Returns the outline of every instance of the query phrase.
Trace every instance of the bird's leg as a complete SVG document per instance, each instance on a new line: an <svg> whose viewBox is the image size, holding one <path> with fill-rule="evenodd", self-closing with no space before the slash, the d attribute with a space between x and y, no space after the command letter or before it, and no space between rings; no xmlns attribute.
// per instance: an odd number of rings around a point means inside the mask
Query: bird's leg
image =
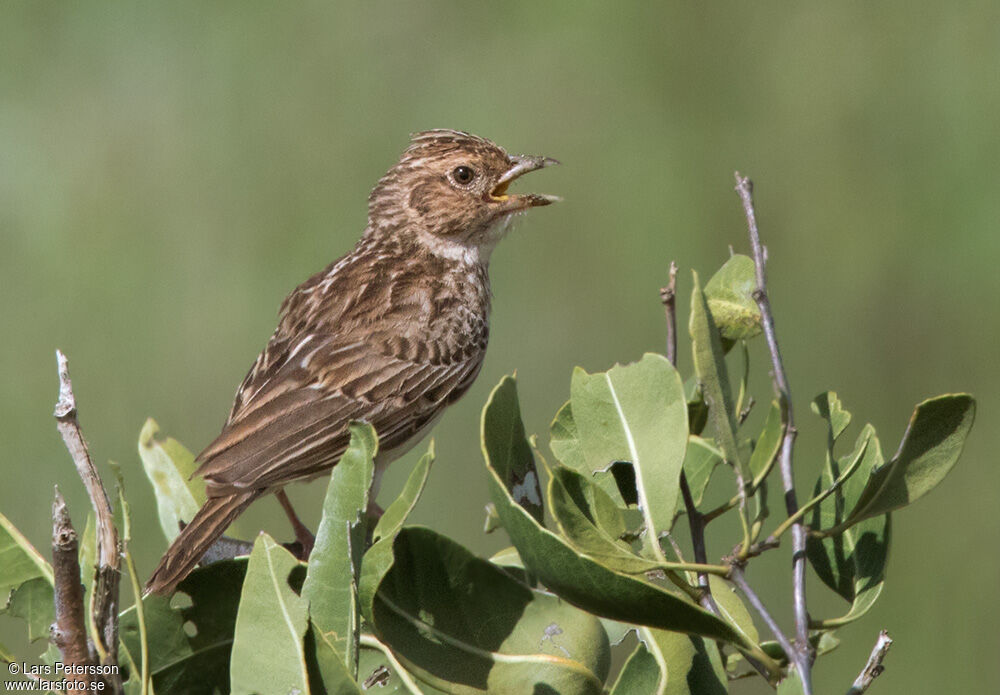
<svg viewBox="0 0 1000 695"><path fill-rule="evenodd" d="M366 514L373 525L378 522L384 513L384 509L376 503L375 499L370 499L366 510Z"/></svg>
<svg viewBox="0 0 1000 695"><path fill-rule="evenodd" d="M379 521L384 512L383 508L377 504L376 498L380 489L383 476L391 460L384 455L380 455L375 458L374 463L373 479L370 487L367 507L366 512L369 522L369 526L373 529L375 524Z"/></svg>
<svg viewBox="0 0 1000 695"><path fill-rule="evenodd" d="M307 560L315 544L315 535L301 522L283 488L274 493L285 512L292 526L297 541L301 547L300 560Z"/></svg>

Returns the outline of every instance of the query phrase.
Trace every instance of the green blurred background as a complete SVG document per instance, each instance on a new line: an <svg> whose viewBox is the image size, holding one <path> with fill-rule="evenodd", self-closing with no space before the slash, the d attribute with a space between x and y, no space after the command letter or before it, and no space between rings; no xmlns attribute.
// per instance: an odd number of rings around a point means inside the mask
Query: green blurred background
<svg viewBox="0 0 1000 695"><path fill-rule="evenodd" d="M56 346L68 353L85 431L97 462L122 462L136 519L139 571L147 574L162 549L152 496L138 463L135 440L146 416L196 451L217 434L241 378L272 330L278 305L290 288L351 247L365 224L367 192L417 130L449 126L488 136L514 152L553 155L565 163L521 185L566 197L562 205L532 212L493 257L493 340L481 378L434 431L440 457L415 517L486 554L506 543L481 531L487 486L478 446L478 415L498 377L517 368L527 429L541 434L565 397L574 364L596 371L662 348L664 332L657 293L672 258L681 266L682 306L686 305L692 267L708 276L735 249L748 248L731 172L751 174L770 257L773 305L803 433L796 450L802 491L811 489L823 439L807 401L822 390L836 388L858 424L872 421L892 452L915 402L937 393L969 389L980 398L979 422L960 465L932 496L897 516L886 594L867 618L841 632L846 644L817 666L818 692L844 692L884 626L897 638L877 692L982 692L996 686L1000 577L997 448L998 342L1000 12L996 2L690 3L658 10L649 3L304 3L9 3L0 13L0 509L45 550L52 485L58 482L81 526L88 502L53 426ZM786 555L749 570L788 625ZM240 527L290 535L276 502L257 504ZM291 490L305 517L316 520L324 485L319 482ZM758 345L752 385L760 401L770 396L767 371ZM419 448L390 472L385 498L399 486ZM0 620L0 637L30 655L14 624ZM831 616L845 607L816 592L815 614ZM731 539L714 539L711 554L728 552Z"/></svg>

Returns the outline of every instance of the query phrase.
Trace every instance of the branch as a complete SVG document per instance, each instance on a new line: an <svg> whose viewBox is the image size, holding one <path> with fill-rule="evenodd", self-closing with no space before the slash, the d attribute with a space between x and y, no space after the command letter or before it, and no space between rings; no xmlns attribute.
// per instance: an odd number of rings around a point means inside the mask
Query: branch
<svg viewBox="0 0 1000 695"><path fill-rule="evenodd" d="M765 268L766 264L766 253L760 239L753 199L751 181L737 172L735 188L740 197L745 213L756 272L756 287L753 294L761 313L763 328L772 362L772 378L782 406L785 427L780 454L780 468L785 496L785 504L788 517L794 517L798 511L792 463L792 452L797 431L795 427L790 390L777 342L773 316L766 288ZM792 527L793 547L793 584L797 653L801 658L796 659L806 695L812 693L811 674L812 651L808 638L808 616L805 591L805 554L806 534L804 525L801 518Z"/></svg>
<svg viewBox="0 0 1000 695"><path fill-rule="evenodd" d="M696 508L684 470L680 474L680 486L690 529L695 562L708 568L705 535L706 520L703 514ZM677 338L676 333L676 281L677 267L675 262L671 261L669 269L669 284L660 290L661 300L664 306L667 331L667 339L666 352L668 360L676 367ZM705 571L697 571L699 589L698 602L704 609L717 616L722 614L712 595L708 575ZM743 654L749 664L770 682L774 671L757 656L744 652Z"/></svg>
<svg viewBox="0 0 1000 695"><path fill-rule="evenodd" d="M742 565L738 562L732 562L729 580L739 588L751 605L757 612L768 626L778 643L785 652L789 662L796 663L797 652L788 638L766 608L761 599L747 582L744 575Z"/></svg>
<svg viewBox="0 0 1000 695"><path fill-rule="evenodd" d="M704 518L695 505L686 476L682 469L680 476L680 485L691 534L695 563L700 564L707 564L707 555L705 543L705 523ZM669 361L676 367L677 336L676 331L676 285L677 265L672 260L669 267L669 284L660 290L660 297L664 306L667 331L666 346L666 354ZM703 608L716 615L721 614L711 594L708 578L706 572L698 572L698 583L701 590L699 600Z"/></svg>
<svg viewBox="0 0 1000 695"><path fill-rule="evenodd" d="M95 646L103 663L117 664L119 585L121 576L120 567L120 547L108 497L90 456L77 419L76 403L68 370L67 358L62 352L56 351L60 386L58 399L54 413L61 436L87 491L96 516L98 551L98 566L91 596L91 617L98 632Z"/></svg>
<svg viewBox="0 0 1000 695"><path fill-rule="evenodd" d="M669 267L669 284L660 290L660 297L664 306L667 332L666 347L666 355L671 364L676 367L676 351L677 347L676 328L676 313L675 309L676 299L676 286L677 264L672 260Z"/></svg>
<svg viewBox="0 0 1000 695"><path fill-rule="evenodd" d="M52 510L53 526L52 544L55 621L51 628L51 640L59 650L64 664L84 667L93 664L88 646L86 624L84 612L84 598L78 556L78 537L72 525L64 499L56 486Z"/></svg>
<svg viewBox="0 0 1000 695"><path fill-rule="evenodd" d="M882 662L893 642L886 630L882 630L865 666L846 695L859 695L865 692L871 684L884 670Z"/></svg>

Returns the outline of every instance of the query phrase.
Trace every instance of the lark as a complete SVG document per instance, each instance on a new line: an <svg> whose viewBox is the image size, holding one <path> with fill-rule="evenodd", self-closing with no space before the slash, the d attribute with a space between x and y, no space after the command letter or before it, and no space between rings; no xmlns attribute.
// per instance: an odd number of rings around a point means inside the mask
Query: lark
<svg viewBox="0 0 1000 695"><path fill-rule="evenodd" d="M294 513L282 489L286 484L322 476L337 463L349 442L348 423L361 420L375 427L380 441L372 499L387 465L417 443L444 411L467 391L481 369L488 342L491 295L488 271L491 253L508 231L512 218L528 209L556 202L555 196L507 193L511 183L523 174L558 163L547 157L511 155L489 140L461 131L434 130L416 134L396 164L379 180L368 200L368 225L353 250L294 289L281 306L277 328L242 383L222 432L199 456L197 474L206 480L207 501L169 547L146 585L147 592L171 593L236 517L263 494L276 493L307 553L313 538Z"/></svg>

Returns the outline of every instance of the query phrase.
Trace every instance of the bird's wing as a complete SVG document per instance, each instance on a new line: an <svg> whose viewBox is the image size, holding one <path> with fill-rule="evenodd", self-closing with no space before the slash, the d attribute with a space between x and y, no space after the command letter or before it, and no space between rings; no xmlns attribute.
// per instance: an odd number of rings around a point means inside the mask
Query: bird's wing
<svg viewBox="0 0 1000 695"><path fill-rule="evenodd" d="M481 364L486 341L472 341L456 351L453 345L415 350L400 351L389 335L369 334L363 343L350 336L322 335L303 336L278 359L270 358L272 369L259 371L260 359L243 384L230 418L220 435L197 458L202 462L197 472L206 478L210 495L229 494L242 490L274 487L322 473L338 461L349 441L348 423L356 419L373 424L380 438L380 448L385 452L406 441L469 388ZM424 355L428 349L437 356L437 360L415 359L414 355Z"/></svg>

